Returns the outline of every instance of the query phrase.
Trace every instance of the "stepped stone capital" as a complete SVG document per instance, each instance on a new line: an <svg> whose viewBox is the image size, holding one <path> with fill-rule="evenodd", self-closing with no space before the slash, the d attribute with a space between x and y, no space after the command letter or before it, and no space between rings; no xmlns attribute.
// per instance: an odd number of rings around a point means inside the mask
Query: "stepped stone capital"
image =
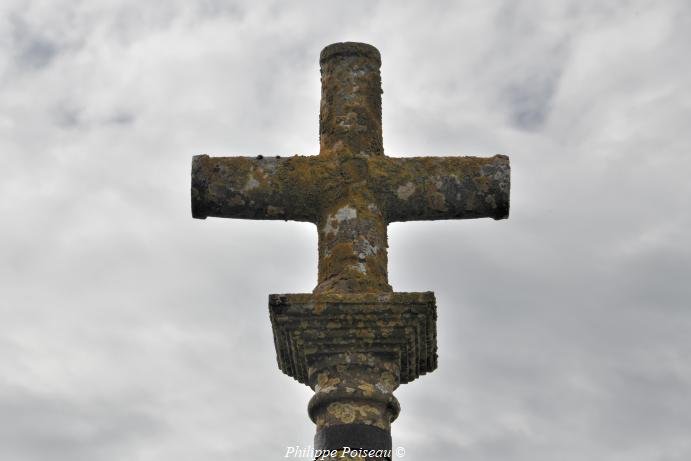
<svg viewBox="0 0 691 461"><path fill-rule="evenodd" d="M434 292L411 293L394 292L387 293L329 294L274 294L269 296L269 308L279 369L303 384L309 385L309 370L330 357L336 357L341 353L383 354L395 358L400 373L399 380L401 384L408 383L437 368L436 307Z"/></svg>

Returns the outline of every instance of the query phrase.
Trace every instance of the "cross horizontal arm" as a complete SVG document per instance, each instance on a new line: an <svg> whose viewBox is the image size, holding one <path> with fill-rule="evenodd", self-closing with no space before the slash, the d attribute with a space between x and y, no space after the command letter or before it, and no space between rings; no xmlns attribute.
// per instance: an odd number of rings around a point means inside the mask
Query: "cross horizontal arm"
<svg viewBox="0 0 691 461"><path fill-rule="evenodd" d="M509 213L510 167L508 157L501 155L486 158L474 157L426 157L373 159L371 165L376 167L370 170L377 195L381 197L387 222L423 220L464 219L490 217L496 220L507 218ZM376 168L377 163L382 163L383 168ZM378 176L377 171L383 171L387 173Z"/></svg>
<svg viewBox="0 0 691 461"><path fill-rule="evenodd" d="M192 170L192 213L194 218L203 219L209 216L231 218L304 221L316 223L319 218L318 208L314 206L319 202L319 193L314 189L315 182L309 174L305 174L313 169L312 164L319 161L316 157L303 156L281 157L210 157L206 154L193 157Z"/></svg>

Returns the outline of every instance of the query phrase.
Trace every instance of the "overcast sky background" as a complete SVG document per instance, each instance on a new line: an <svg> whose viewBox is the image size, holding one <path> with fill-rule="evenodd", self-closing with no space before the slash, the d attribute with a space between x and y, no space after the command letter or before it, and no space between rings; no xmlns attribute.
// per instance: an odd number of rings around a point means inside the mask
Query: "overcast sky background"
<svg viewBox="0 0 691 461"><path fill-rule="evenodd" d="M305 412L312 391L278 372L268 314L268 293L310 292L316 284L317 234L312 224L190 218L190 161L194 154L236 155L318 153L319 51L330 43L347 40L370 42L382 52L384 146L389 156L509 154L512 165L511 219L393 224L389 229L390 280L396 291L435 291L439 313L439 370L397 390L403 413L393 427L394 445L406 447L408 460L455 459L470 461L683 461L691 459L691 63L691 3L684 1L390 1L308 2L0 0L0 458L4 461L209 461L281 459L288 445L310 445L315 431Z"/></svg>

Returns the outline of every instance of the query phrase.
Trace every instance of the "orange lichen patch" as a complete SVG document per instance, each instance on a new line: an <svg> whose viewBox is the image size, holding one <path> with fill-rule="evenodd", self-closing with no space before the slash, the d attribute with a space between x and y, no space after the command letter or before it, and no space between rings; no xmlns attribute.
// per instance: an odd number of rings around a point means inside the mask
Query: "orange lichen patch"
<svg viewBox="0 0 691 461"><path fill-rule="evenodd" d="M326 305L326 303L322 302L316 302L315 304L314 302L313 312L317 315L318 315L325 309Z"/></svg>
<svg viewBox="0 0 691 461"><path fill-rule="evenodd" d="M328 373L324 372L319 374L317 386L315 388L315 392L319 392L328 393L336 390L336 386L341 383L341 379L337 377L330 377Z"/></svg>
<svg viewBox="0 0 691 461"><path fill-rule="evenodd" d="M388 428L390 421L386 421L388 418L385 412L378 406L361 403L349 402L334 402L327 406L327 412L319 417L317 421L318 429L338 424L351 424L357 421L358 423L371 425L385 429Z"/></svg>
<svg viewBox="0 0 691 461"><path fill-rule="evenodd" d="M488 192L490 187L491 179L485 176L479 175L478 175L474 177L475 184L476 182L478 189L478 190L484 193Z"/></svg>
<svg viewBox="0 0 691 461"><path fill-rule="evenodd" d="M428 184L425 190L425 197L427 208L433 211L444 212L448 211L444 194L438 191L438 188L433 184Z"/></svg>
<svg viewBox="0 0 691 461"><path fill-rule="evenodd" d="M335 402L330 404L327 410L329 414L340 422L345 424L349 424L354 422L356 417L356 413L354 407L348 403Z"/></svg>
<svg viewBox="0 0 691 461"><path fill-rule="evenodd" d="M380 376L379 382L384 388L381 392L392 392L397 386L397 379L392 372L388 371L384 371Z"/></svg>
<svg viewBox="0 0 691 461"><path fill-rule="evenodd" d="M284 216L285 214L285 208L281 207L278 207L270 205L267 208L267 216L271 217L275 217Z"/></svg>
<svg viewBox="0 0 691 461"><path fill-rule="evenodd" d="M377 335L376 334L373 330L365 328L361 329L358 329L354 331L356 337L361 338L373 338Z"/></svg>
<svg viewBox="0 0 691 461"><path fill-rule="evenodd" d="M359 389L363 392L363 395L367 396L371 396L375 391L375 386L370 383L363 383L356 387Z"/></svg>
<svg viewBox="0 0 691 461"><path fill-rule="evenodd" d="M324 257L323 262L324 266L322 272L326 278L329 278L339 274L357 262L357 255L354 251L352 242L343 242L332 246L330 249L330 256Z"/></svg>

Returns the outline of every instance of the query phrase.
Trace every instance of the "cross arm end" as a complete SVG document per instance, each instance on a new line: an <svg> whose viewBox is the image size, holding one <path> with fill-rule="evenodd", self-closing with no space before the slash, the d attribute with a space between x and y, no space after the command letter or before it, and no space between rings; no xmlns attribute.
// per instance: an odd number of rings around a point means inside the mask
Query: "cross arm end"
<svg viewBox="0 0 691 461"><path fill-rule="evenodd" d="M395 173L386 189L386 212L388 222L420 220L465 219L488 217L498 220L508 218L510 199L510 159L504 155L496 155L492 157L430 157L392 158Z"/></svg>
<svg viewBox="0 0 691 461"><path fill-rule="evenodd" d="M204 219L209 216L216 217L248 219L265 219L288 220L316 222L315 210L307 205L304 195L312 188L298 175L294 174L295 167L309 161L310 157L270 157L266 156L246 157L211 157L207 155L193 156L191 178L191 204L192 216L197 219Z"/></svg>

